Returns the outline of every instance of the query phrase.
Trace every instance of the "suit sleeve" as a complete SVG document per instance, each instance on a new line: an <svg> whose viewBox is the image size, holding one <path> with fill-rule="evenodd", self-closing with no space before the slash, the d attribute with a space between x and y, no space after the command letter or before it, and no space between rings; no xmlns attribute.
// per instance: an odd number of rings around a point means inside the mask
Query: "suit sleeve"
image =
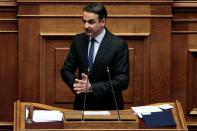
<svg viewBox="0 0 197 131"><path fill-rule="evenodd" d="M125 41L122 41L121 46L118 46L118 52L117 50L115 57L114 55L114 60L112 64L111 65L110 69L110 73L112 80L112 85L114 89L115 94L118 95L122 90L126 90L128 88L129 80L129 52L128 47ZM110 83L109 78L108 80L101 82L96 83L92 83L92 88L95 99L102 99L112 94L111 84Z"/></svg>
<svg viewBox="0 0 197 131"><path fill-rule="evenodd" d="M61 70L61 76L63 81L69 86L71 90L75 93L73 89L73 85L75 81L76 76L75 75L76 70L77 66L75 65L77 65L76 56L75 44L75 40L74 39L70 48L70 50L67 57Z"/></svg>

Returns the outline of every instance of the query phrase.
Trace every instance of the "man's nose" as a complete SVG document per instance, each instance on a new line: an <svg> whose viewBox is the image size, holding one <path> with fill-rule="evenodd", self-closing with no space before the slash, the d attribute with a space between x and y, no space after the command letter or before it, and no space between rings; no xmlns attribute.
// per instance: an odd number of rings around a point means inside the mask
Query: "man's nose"
<svg viewBox="0 0 197 131"><path fill-rule="evenodd" d="M89 27L89 25L87 21L85 24L84 22L84 27L87 28Z"/></svg>

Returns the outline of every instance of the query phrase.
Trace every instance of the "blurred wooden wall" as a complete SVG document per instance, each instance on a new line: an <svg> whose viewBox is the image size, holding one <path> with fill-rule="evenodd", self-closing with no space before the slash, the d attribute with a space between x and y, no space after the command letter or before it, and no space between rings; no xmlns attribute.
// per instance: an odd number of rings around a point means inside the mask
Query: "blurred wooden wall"
<svg viewBox="0 0 197 131"><path fill-rule="evenodd" d="M124 92L124 97L125 107L144 105L160 102L168 102L178 100L182 103L183 109L188 122L197 121L195 117L191 117L191 112L197 108L197 96L195 93L197 90L197 43L197 2L193 1L181 2L170 0L139 0L135 1L131 0L115 0L111 1L107 0L101 0L106 7L108 12L107 27L111 32L127 41L130 53L130 80L129 89ZM60 75L60 70L69 49L72 40L75 34L83 32L82 13L82 8L89 2L81 0L21 0L16 1L12 0L0 1L0 98L1 102L0 111L0 121L13 121L13 102L17 100L42 103L55 106L72 109L72 104L74 96L65 83L62 82Z"/></svg>
<svg viewBox="0 0 197 131"><path fill-rule="evenodd" d="M0 103L0 122L3 121L12 121L13 117L13 103L18 97L18 30L17 9L17 2L13 2L9 1L11 2L0 2Z"/></svg>

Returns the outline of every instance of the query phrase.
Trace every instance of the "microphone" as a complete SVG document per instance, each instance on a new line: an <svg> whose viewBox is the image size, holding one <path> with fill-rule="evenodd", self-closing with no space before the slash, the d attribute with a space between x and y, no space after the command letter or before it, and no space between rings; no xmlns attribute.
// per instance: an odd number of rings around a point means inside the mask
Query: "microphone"
<svg viewBox="0 0 197 131"><path fill-rule="evenodd" d="M117 103L116 96L115 95L113 86L111 80L110 71L108 65L107 68L107 72L109 77L110 83L112 90L115 103L118 116L118 121L120 121L120 115Z"/></svg>
<svg viewBox="0 0 197 131"><path fill-rule="evenodd" d="M87 77L86 86L86 90L84 99L84 103L82 112L82 116L81 121L84 121L84 114L86 103L87 92L88 86L88 82L90 69L88 66Z"/></svg>

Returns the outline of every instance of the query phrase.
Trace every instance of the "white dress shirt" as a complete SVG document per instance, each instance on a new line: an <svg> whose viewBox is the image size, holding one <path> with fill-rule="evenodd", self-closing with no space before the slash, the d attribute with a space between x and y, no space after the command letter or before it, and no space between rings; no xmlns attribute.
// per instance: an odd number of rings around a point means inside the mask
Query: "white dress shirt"
<svg viewBox="0 0 197 131"><path fill-rule="evenodd" d="M95 38L94 46L94 50L93 63L95 59L95 58L101 43L104 36L106 32L105 28L103 31L103 32L96 37ZM89 55L89 50L91 45L91 41L92 37L89 38L88 52L88 57Z"/></svg>

